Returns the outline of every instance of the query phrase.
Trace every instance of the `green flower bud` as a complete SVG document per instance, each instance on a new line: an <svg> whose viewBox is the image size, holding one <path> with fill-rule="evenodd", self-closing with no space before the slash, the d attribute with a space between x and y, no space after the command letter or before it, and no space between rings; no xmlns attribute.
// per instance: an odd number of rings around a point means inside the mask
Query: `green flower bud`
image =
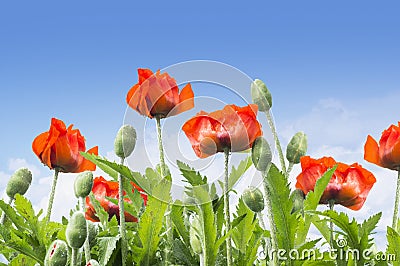
<svg viewBox="0 0 400 266"><path fill-rule="evenodd" d="M14 199L14 198L17 193L21 195L24 195L28 189L32 181L32 173L26 168L22 168L18 170L11 176L11 177L7 185L6 192L8 196L12 199Z"/></svg>
<svg viewBox="0 0 400 266"><path fill-rule="evenodd" d="M293 213L300 211L303 213L303 208L304 198L305 196L302 190L298 189L297 189L292 192L291 196L290 196L293 202L292 214Z"/></svg>
<svg viewBox="0 0 400 266"><path fill-rule="evenodd" d="M253 103L257 104L260 112L268 112L272 106L272 96L270 92L264 82L258 79L255 79L253 83L252 81L251 88L251 92Z"/></svg>
<svg viewBox="0 0 400 266"><path fill-rule="evenodd" d="M45 259L44 265L47 266L64 266L67 264L68 258L68 247L66 243L64 241L60 240L56 240L51 243L51 244L47 252Z"/></svg>
<svg viewBox="0 0 400 266"><path fill-rule="evenodd" d="M194 216L194 218L191 224L189 232L190 234L190 243L193 250L196 254L202 254L202 247L200 239L199 233L201 230L201 224L197 216Z"/></svg>
<svg viewBox="0 0 400 266"><path fill-rule="evenodd" d="M71 248L78 248L82 247L86 239L87 235L87 229L85 215L82 211L78 211L74 213L73 214L70 219L66 229L66 237L68 244Z"/></svg>
<svg viewBox="0 0 400 266"><path fill-rule="evenodd" d="M269 145L266 139L262 137L258 137L253 144L252 149L252 159L253 163L257 170L262 171L262 172L266 171L268 167L272 160L272 153Z"/></svg>
<svg viewBox="0 0 400 266"><path fill-rule="evenodd" d="M264 198L262 193L259 188L254 187L250 187L246 189L245 189L242 195L243 200L247 207L251 210L256 213L261 212L264 208Z"/></svg>
<svg viewBox="0 0 400 266"><path fill-rule="evenodd" d="M136 132L134 128L132 126L128 125L123 125L119 130L115 139L114 144L114 150L117 156L123 159L124 159L130 156L133 151L135 147L136 141Z"/></svg>
<svg viewBox="0 0 400 266"><path fill-rule="evenodd" d="M292 138L289 143L287 147L286 153L286 157L290 163L297 164L300 162L300 158L306 154L307 150L307 138L306 134L302 132L297 132Z"/></svg>
<svg viewBox="0 0 400 266"><path fill-rule="evenodd" d="M89 260L86 264L86 266L100 266L100 265L96 260L93 259Z"/></svg>
<svg viewBox="0 0 400 266"><path fill-rule="evenodd" d="M85 222L87 222L88 230L88 238L90 244L94 239L95 239L98 234L99 230L96 224L95 223L88 220Z"/></svg>
<svg viewBox="0 0 400 266"><path fill-rule="evenodd" d="M89 171L87 171L80 173L76 178L74 184L74 188L75 196L78 198L83 198L87 197L90 193L92 189L93 185L93 173Z"/></svg>

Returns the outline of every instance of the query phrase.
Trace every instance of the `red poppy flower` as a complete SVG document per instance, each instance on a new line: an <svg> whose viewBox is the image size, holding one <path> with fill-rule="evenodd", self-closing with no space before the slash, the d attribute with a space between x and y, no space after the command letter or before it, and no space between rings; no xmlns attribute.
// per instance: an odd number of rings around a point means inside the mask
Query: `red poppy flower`
<svg viewBox="0 0 400 266"><path fill-rule="evenodd" d="M251 148L256 138L262 135L261 126L256 117L258 109L254 103L244 107L239 107L235 105L227 105L221 110L210 113L202 111L185 123L182 128L189 140L197 156L201 158L205 158L218 152L222 152L228 147L232 152L241 151Z"/></svg>
<svg viewBox="0 0 400 266"><path fill-rule="evenodd" d="M194 107L194 95L189 83L184 87L180 93L176 81L166 73L160 74L160 70L154 74L150 69L138 69L139 81L129 91L127 95L126 100L129 106L141 114L150 118L152 118L158 115L162 118L179 114Z"/></svg>
<svg viewBox="0 0 400 266"><path fill-rule="evenodd" d="M378 145L375 139L368 135L367 140L364 147L364 159L367 161L375 164L382 167L394 170L400 170L400 122L398 122L398 126L392 125L382 133L382 135Z"/></svg>
<svg viewBox="0 0 400 266"><path fill-rule="evenodd" d="M71 125L66 129L64 122L55 118L52 118L49 131L44 132L35 138L32 144L32 149L41 161L51 169L57 168L59 171L67 173L75 173L82 172L86 170L92 171L96 169L95 164L83 158L79 153L86 150L85 144L85 140L78 129L72 129L73 125ZM86 152L98 155L98 147L96 146Z"/></svg>
<svg viewBox="0 0 400 266"><path fill-rule="evenodd" d="M119 206L109 201L106 197L117 199L119 198L119 186L118 182L105 180L102 176L94 178L94 181L92 191L96 199L104 209L108 213L110 218L115 215L119 221ZM98 222L99 220L97 216L94 208L91 202L89 197L86 197L86 211L85 215L86 219L90 220L94 222ZM132 182L133 190L131 191L137 190L140 192L145 204L147 203L147 196L142 189ZM125 211L125 220L128 222L137 222L137 218ZM130 202L129 199L124 198L125 202ZM124 195L126 194L124 191Z"/></svg>
<svg viewBox="0 0 400 266"><path fill-rule="evenodd" d="M340 204L352 210L359 210L363 205L369 192L376 180L373 174L356 163L349 165L342 163L338 163L331 157L324 157L320 159L313 159L308 156L303 156L300 160L302 168L302 172L297 177L296 188L301 189L305 194L314 189L316 182L328 169L333 167L337 164L338 166L322 196L320 202L322 204L327 204L329 201L334 200L335 204Z"/></svg>

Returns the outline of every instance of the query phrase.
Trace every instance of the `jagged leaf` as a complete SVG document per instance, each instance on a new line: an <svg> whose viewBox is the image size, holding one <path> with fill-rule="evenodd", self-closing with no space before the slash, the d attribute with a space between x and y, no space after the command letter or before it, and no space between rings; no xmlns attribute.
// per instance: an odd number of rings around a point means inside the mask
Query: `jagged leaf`
<svg viewBox="0 0 400 266"><path fill-rule="evenodd" d="M98 237L97 240L98 245L99 249L99 253L98 262L102 265L107 265L113 253L117 246L118 240L119 242L120 236L118 235L116 236L110 236Z"/></svg>

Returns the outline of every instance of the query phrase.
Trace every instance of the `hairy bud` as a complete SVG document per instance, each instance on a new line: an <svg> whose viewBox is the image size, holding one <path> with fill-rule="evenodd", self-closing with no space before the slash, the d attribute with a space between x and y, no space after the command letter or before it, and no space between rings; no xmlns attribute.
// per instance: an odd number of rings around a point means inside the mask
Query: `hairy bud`
<svg viewBox="0 0 400 266"><path fill-rule="evenodd" d="M297 164L300 162L300 158L306 154L307 150L307 138L306 134L302 132L297 132L292 138L289 143L287 147L286 153L286 157L290 163Z"/></svg>
<svg viewBox="0 0 400 266"><path fill-rule="evenodd" d="M258 137L255 141L252 147L252 159L253 163L257 170L264 172L268 167L272 160L272 153L269 145L266 139L262 137Z"/></svg>
<svg viewBox="0 0 400 266"><path fill-rule="evenodd" d="M253 102L254 103L258 105L258 108L260 112L268 112L272 106L272 96L270 92L264 82L258 79L255 79L253 83L251 85L251 94Z"/></svg>
<svg viewBox="0 0 400 266"><path fill-rule="evenodd" d="M78 211L74 213L73 214L70 219L66 229L66 237L68 244L71 248L78 248L82 247L86 239L87 235L87 229L85 215L82 211Z"/></svg>
<svg viewBox="0 0 400 266"><path fill-rule="evenodd" d="M14 198L17 193L21 195L24 195L28 189L32 181L32 173L26 168L22 168L18 170L11 176L11 177L7 185L6 192L8 196L12 199L14 199Z"/></svg>
<svg viewBox="0 0 400 266"><path fill-rule="evenodd" d="M130 156L134 149L136 144L136 140L137 138L135 129L132 126L128 125L123 125L119 130L115 139L114 146L114 150L116 155L121 158L124 159Z"/></svg>
<svg viewBox="0 0 400 266"><path fill-rule="evenodd" d="M264 208L265 207L264 202L264 198L262 193L259 188L254 187L250 187L246 189L245 189L242 195L243 200L247 207L251 210L256 213L261 212Z"/></svg>

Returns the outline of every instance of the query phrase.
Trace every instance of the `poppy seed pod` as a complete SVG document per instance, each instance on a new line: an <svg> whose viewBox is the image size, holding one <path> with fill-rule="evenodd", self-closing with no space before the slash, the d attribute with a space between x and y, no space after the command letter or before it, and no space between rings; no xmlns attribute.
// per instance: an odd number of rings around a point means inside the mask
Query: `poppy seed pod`
<svg viewBox="0 0 400 266"><path fill-rule="evenodd" d="M286 155L287 160L291 163L296 164L300 163L300 158L306 154L307 150L307 138L306 134L302 132L297 132L292 138L287 146Z"/></svg>
<svg viewBox="0 0 400 266"><path fill-rule="evenodd" d="M272 106L272 96L270 92L264 82L258 79L255 79L253 83L252 81L251 88L251 94L253 102L253 103L257 104L260 112L268 112Z"/></svg>
<svg viewBox="0 0 400 266"><path fill-rule="evenodd" d="M100 265L96 260L93 259L89 260L86 264L86 266L100 266Z"/></svg>
<svg viewBox="0 0 400 266"><path fill-rule="evenodd" d="M302 211L303 210L304 196L305 198L304 192L300 189L295 189L291 194L291 196L290 196L293 202L292 212L290 213L294 213L298 211Z"/></svg>
<svg viewBox="0 0 400 266"><path fill-rule="evenodd" d="M266 171L268 167L272 160L272 153L269 145L267 141L264 137L258 137L255 141L252 148L252 159L253 163L257 170L262 171L262 172Z"/></svg>
<svg viewBox="0 0 400 266"><path fill-rule="evenodd" d="M251 210L256 213L261 212L264 208L264 198L262 193L259 188L254 187L250 187L246 189L245 189L242 195L243 200L247 207Z"/></svg>
<svg viewBox="0 0 400 266"><path fill-rule="evenodd" d="M194 218L191 224L190 229L190 243L193 250L196 254L202 254L202 247L201 242L199 237L199 233L201 229L201 225L198 217L196 216L194 216Z"/></svg>
<svg viewBox="0 0 400 266"><path fill-rule="evenodd" d="M66 237L68 244L71 248L78 248L82 247L86 239L87 235L87 229L85 215L82 211L78 211L74 213L73 214L70 219L66 229Z"/></svg>
<svg viewBox="0 0 400 266"><path fill-rule="evenodd" d="M132 126L128 125L123 125L119 130L115 139L114 144L114 150L116 155L121 158L124 159L130 156L133 151L135 147L137 137L135 129Z"/></svg>
<svg viewBox="0 0 400 266"><path fill-rule="evenodd" d="M60 240L56 240L51 243L51 244L47 252L45 259L44 265L47 266L64 266L67 264L68 258L68 247L66 243L64 241Z"/></svg>
<svg viewBox="0 0 400 266"><path fill-rule="evenodd" d="M29 169L25 168L20 168L22 169L17 170L11 177L7 185L6 192L8 196L12 199L14 199L14 198L17 193L21 195L24 195L28 189L32 181L32 174Z"/></svg>
<svg viewBox="0 0 400 266"><path fill-rule="evenodd" d="M75 196L78 198L83 198L87 197L90 193L92 189L93 185L93 173L88 171L85 171L77 176L74 183L74 188Z"/></svg>

